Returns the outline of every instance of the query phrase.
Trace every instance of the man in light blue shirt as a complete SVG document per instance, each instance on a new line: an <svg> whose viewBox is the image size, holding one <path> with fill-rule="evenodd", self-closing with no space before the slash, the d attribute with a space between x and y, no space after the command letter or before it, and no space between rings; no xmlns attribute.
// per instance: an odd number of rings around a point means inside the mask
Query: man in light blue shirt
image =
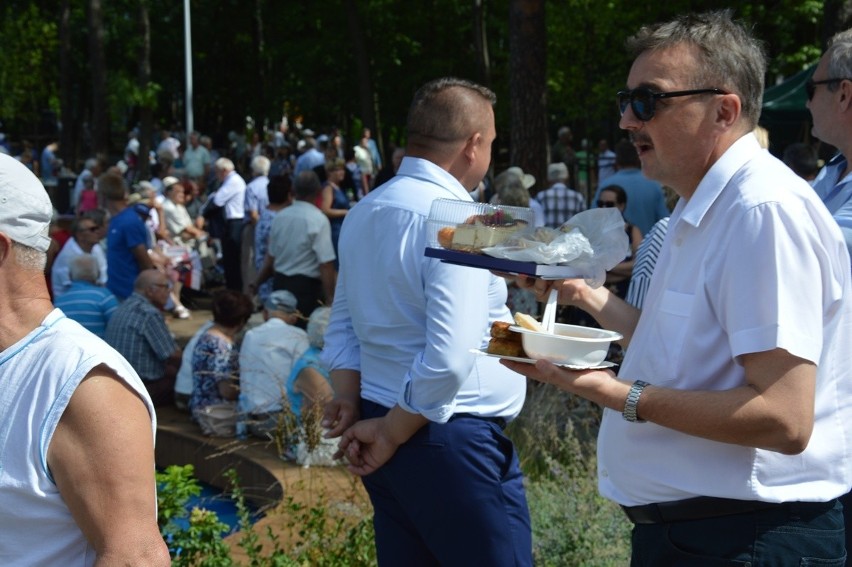
<svg viewBox="0 0 852 567"><path fill-rule="evenodd" d="M306 150L297 158L293 174L294 178L298 176L301 172L312 170L317 167L325 164L325 157L323 153L317 149L317 142L313 137L309 136L305 138Z"/></svg>
<svg viewBox="0 0 852 567"><path fill-rule="evenodd" d="M597 207L597 202L603 189L613 185L622 187L627 194L627 203L624 213L625 220L639 228L643 235L646 235L657 221L668 216L670 212L665 201L665 196L661 184L646 177L640 168L641 164L635 148L632 143L622 139L615 147L617 172L607 178L605 182L601 183L591 203L592 208Z"/></svg>
<svg viewBox="0 0 852 567"><path fill-rule="evenodd" d="M852 255L852 177L850 173L849 158L852 154L852 106L849 101L852 94L852 59L849 55L852 44L852 30L846 30L833 37L826 52L822 57L811 78L806 85L808 96L807 106L811 113L813 121L812 134L822 141L838 148L839 152L823 169L813 183L815 190L841 228L849 250Z"/></svg>
<svg viewBox="0 0 852 567"><path fill-rule="evenodd" d="M469 192L483 179L490 162L495 133L492 92L482 86L456 79L438 79L419 89L409 110L407 152L395 177L362 199L348 214L340 237L340 272L322 358L330 370L336 398L326 406L324 424L331 428L330 438L342 434L340 445L353 473L361 475L374 507L378 561L382 565L532 565L530 524L520 469L511 441L503 435L503 426L521 411L527 385L493 358L471 354L471 349L484 348L493 320L511 321L505 282L488 271L446 264L423 255L428 243L428 216L432 202L440 197L470 202Z"/></svg>

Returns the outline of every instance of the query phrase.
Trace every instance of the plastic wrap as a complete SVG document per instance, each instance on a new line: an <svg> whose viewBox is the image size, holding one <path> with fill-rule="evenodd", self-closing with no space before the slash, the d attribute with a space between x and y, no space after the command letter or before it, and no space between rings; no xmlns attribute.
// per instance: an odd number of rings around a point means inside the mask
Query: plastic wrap
<svg viewBox="0 0 852 567"><path fill-rule="evenodd" d="M547 227L529 228L516 232L498 245L485 248L481 251L493 257L551 265L567 265L578 269L587 274L586 281L591 287L598 287L604 284L606 272L625 259L629 252L629 240L625 230L625 222L620 211L614 208L589 209L579 213L557 229Z"/></svg>

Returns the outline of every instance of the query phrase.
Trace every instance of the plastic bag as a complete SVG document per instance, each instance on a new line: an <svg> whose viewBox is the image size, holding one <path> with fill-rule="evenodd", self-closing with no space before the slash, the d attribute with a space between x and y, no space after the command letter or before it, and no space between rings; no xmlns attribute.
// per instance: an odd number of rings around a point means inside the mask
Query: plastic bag
<svg viewBox="0 0 852 567"><path fill-rule="evenodd" d="M615 208L589 209L577 214L557 229L547 227L529 228L514 234L498 245L483 249L483 252L493 257L551 265L568 265L583 271L586 275L586 282L594 288L604 284L606 272L625 259L629 252L629 240L625 230L625 221L620 211Z"/></svg>
<svg viewBox="0 0 852 567"><path fill-rule="evenodd" d="M195 417L201 428L204 435L216 437L234 437L236 432L236 424L238 416L235 402L226 402L219 404L212 404L198 410L194 414Z"/></svg>
<svg viewBox="0 0 852 567"><path fill-rule="evenodd" d="M329 467L340 465L342 461L332 458L338 449L339 438L331 439L322 438L317 446L311 450L304 440L300 441L296 448L296 463L306 468L313 466Z"/></svg>

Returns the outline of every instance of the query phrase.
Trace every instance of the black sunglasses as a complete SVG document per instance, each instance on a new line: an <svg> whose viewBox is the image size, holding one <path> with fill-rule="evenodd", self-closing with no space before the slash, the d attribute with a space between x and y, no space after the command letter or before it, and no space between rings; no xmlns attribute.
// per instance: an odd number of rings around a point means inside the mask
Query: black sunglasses
<svg viewBox="0 0 852 567"><path fill-rule="evenodd" d="M814 81L812 78L805 82L805 87L808 100L812 100L815 93L816 87L817 85L838 83L847 80L852 80L847 78L833 78L827 79Z"/></svg>
<svg viewBox="0 0 852 567"><path fill-rule="evenodd" d="M613 208L617 206L617 203L614 201L610 201L598 200L596 205L600 208Z"/></svg>
<svg viewBox="0 0 852 567"><path fill-rule="evenodd" d="M688 90L668 92L655 92L645 86L630 90L622 90L617 93L617 102L621 115L625 113L629 105L636 117L641 121L646 122L654 118L656 102L658 99L679 97L702 94L727 94L725 91L715 88Z"/></svg>

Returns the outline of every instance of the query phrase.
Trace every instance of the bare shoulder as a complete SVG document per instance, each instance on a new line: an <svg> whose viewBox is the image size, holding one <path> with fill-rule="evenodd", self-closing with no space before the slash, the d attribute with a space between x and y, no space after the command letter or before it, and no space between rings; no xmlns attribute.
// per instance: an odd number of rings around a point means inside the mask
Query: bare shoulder
<svg viewBox="0 0 852 567"><path fill-rule="evenodd" d="M100 365L91 370L78 386L59 422L48 449L48 464L57 486L75 521L100 558L109 558L122 564L149 565L168 565L168 554L157 527L154 446L151 416L143 399L110 368Z"/></svg>

